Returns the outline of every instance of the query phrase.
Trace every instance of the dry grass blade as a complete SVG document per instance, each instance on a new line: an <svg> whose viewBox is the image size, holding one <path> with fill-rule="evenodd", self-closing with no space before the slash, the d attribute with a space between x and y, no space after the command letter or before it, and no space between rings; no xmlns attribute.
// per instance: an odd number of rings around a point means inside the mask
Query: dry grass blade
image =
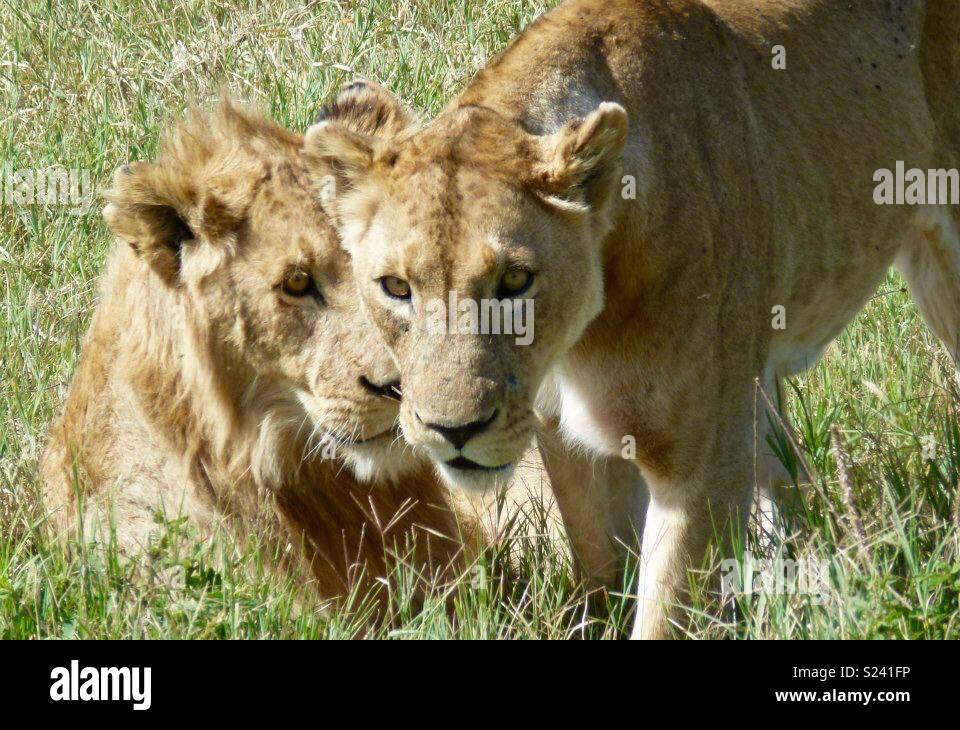
<svg viewBox="0 0 960 730"><path fill-rule="evenodd" d="M872 562L872 556L865 528L856 504L853 488L853 481L851 476L852 466L851 458L843 446L841 432L835 423L831 428L831 434L835 449L838 477L841 489L841 498L845 508L847 520L856 537L859 551L862 557Z"/></svg>
<svg viewBox="0 0 960 730"><path fill-rule="evenodd" d="M795 454L808 479L812 485L818 485L819 481L814 469L810 465L793 437L792 430L784 421L778 408L774 405L762 386L759 378L755 378L756 387L767 406L769 412L776 420L783 432Z"/></svg>

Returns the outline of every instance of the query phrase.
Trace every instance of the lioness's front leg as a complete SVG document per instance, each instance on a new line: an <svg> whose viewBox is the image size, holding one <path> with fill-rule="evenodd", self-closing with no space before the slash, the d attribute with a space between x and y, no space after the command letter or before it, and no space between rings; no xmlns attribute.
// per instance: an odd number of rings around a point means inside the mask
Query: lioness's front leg
<svg viewBox="0 0 960 730"><path fill-rule="evenodd" d="M591 454L565 443L556 419L544 419L538 433L538 446L548 473L570 546L578 579L589 589L617 588L631 554L639 552L648 499L648 492L642 476L631 462L614 457Z"/></svg>
<svg viewBox="0 0 960 730"><path fill-rule="evenodd" d="M640 557L637 610L632 639L659 639L673 636L676 628L684 625L683 608L688 602L689 570L701 568L709 545L715 539L723 554L730 551L733 536L744 532L750 506L752 485L749 450L727 452L723 459L712 459L692 475L681 477L666 477L648 472L646 476L651 495Z"/></svg>

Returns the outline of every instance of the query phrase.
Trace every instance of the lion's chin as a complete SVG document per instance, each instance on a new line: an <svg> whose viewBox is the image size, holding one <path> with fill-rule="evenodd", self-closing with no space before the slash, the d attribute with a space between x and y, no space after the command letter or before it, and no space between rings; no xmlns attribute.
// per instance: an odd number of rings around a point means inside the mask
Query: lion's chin
<svg viewBox="0 0 960 730"><path fill-rule="evenodd" d="M499 490L505 488L509 483L515 471L516 464L512 463L496 468L476 468L476 466L458 467L457 460L450 462L435 462L437 470L445 484L452 489L462 489L470 493L481 494Z"/></svg>
<svg viewBox="0 0 960 730"><path fill-rule="evenodd" d="M397 439L395 434L391 433L380 438L347 446L342 446L338 449L339 455L358 480L365 483L380 483L389 482L394 483L414 472L423 465L423 461L405 442Z"/></svg>

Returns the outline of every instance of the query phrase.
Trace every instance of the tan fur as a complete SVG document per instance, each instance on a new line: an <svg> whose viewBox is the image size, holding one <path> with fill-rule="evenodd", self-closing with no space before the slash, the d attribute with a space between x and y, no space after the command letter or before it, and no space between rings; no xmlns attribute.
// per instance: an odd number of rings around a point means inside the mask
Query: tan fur
<svg viewBox="0 0 960 730"><path fill-rule="evenodd" d="M396 557L409 558L424 577L455 570L478 519L474 507L457 510L427 463L412 455L394 430L398 404L361 386L361 375L378 385L397 379L394 366L361 312L347 259L299 157L302 138L226 101L212 114L194 111L164 141L158 162L135 164L118 172L104 216L119 242L110 255L97 309L62 413L52 427L42 465L47 502L61 530L74 530L82 507L86 537L106 540L111 519L122 551L133 554L147 544L162 520L186 516L205 533L222 523L237 535L277 536L294 548L288 558L303 556L322 598L344 597L354 588L365 591L389 574ZM277 290L289 266L311 272L320 286L324 302L295 300ZM372 444L349 443L381 435Z"/></svg>
<svg viewBox="0 0 960 730"><path fill-rule="evenodd" d="M643 539L637 636L667 636L681 618L688 568L698 567L711 539L742 523L755 484L776 478L776 465L764 452L766 419L756 384L772 395L780 378L809 367L864 304L895 259L910 282L926 319L955 355L960 337L960 251L956 209L874 205L874 172L902 161L921 169L957 165L960 140L958 106L960 5L949 0L892 4L883 0L569 0L533 24L432 123L406 137L374 145L328 134L330 125L306 136L318 168L344 177L338 206L344 235L371 318L398 359L406 393L401 415L405 436L444 463L456 454L417 414L452 426L497 415L461 452L475 462L493 467L515 461L530 436L535 398L552 403L568 437L600 454L619 455L625 435L636 439L636 462L652 491ZM521 264L536 272L536 341L526 349L494 336L430 338L423 335L422 301L455 289L462 298L489 292L506 266ZM412 305L387 299L374 280L381 276L399 276L414 288ZM637 199L623 198L621 172L636 178ZM786 48L787 70L771 68L775 43ZM450 480L477 487L477 477L447 469ZM786 308L787 329L772 327L775 306ZM553 377L552 395L540 389L547 372Z"/></svg>

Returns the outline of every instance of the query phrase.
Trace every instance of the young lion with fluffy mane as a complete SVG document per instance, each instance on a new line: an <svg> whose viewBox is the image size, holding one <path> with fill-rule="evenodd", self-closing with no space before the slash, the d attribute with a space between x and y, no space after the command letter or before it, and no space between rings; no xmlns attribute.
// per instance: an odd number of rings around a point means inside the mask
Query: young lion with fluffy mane
<svg viewBox="0 0 960 730"><path fill-rule="evenodd" d="M345 596L363 572L362 590L389 572L389 553L416 549L412 557L422 575L452 568L463 548L459 529L472 530L472 514L464 509L462 524L428 463L413 456L397 435L398 395L395 368L361 311L348 262L300 158L302 137L226 101L211 114L195 111L165 139L157 163L136 163L118 171L103 216L120 243L111 252L101 296L61 418L53 425L42 466L48 503L62 528L74 525L81 496L86 535L104 537L111 516L121 550L137 552L157 527L155 515L186 516L206 532L223 519L238 534L265 524L280 527L284 539L301 546L321 597ZM406 122L399 107L387 110L341 103L354 129L392 135Z"/></svg>
<svg viewBox="0 0 960 730"><path fill-rule="evenodd" d="M165 138L157 163L136 163L118 171L103 215L119 242L110 255L100 299L61 417L52 425L41 466L47 502L61 531L74 527L82 507L84 536L106 538L111 519L122 551L138 552L157 528L157 513L187 517L205 533L222 522L240 537L263 525L278 529L286 541L301 545L321 597L342 597L364 576L361 594L391 569L389 556L408 552L424 578L462 565L462 554L492 538L534 500L547 497L534 511L549 514L554 505L538 459L493 504L464 499L442 487L429 460L415 454L398 435L399 393L396 366L362 311L349 260L318 197L328 180L309 175L301 137L226 101L212 114L194 111ZM635 527L614 512L579 508L580 495L569 490L559 505L574 538L573 555L586 576L614 582L620 556L633 542ZM412 125L412 114L379 86L365 83L348 87L320 113L361 134L391 137ZM547 456L562 484L587 478L596 466L557 443ZM619 499L606 485L632 481L613 463L593 477L596 504Z"/></svg>
<svg viewBox="0 0 960 730"><path fill-rule="evenodd" d="M620 455L628 436L636 440L636 462L652 493L642 545L636 635L666 637L682 619L689 568L699 566L711 539L743 524L754 487L773 484L778 466L764 451L767 432L757 385L774 395L780 379L810 366L868 299L894 262L907 279L930 326L956 356L960 334L960 245L956 207L875 205L875 172L905 161L907 168L946 168L960 164L960 3L950 0L892 4L884 0L569 0L533 24L430 125L395 140L373 139L327 121L307 133L306 147L317 169L338 175L337 218L370 315L399 361L405 391L400 420L407 440L429 451L451 483L482 488L506 477L532 435L535 401L560 419L568 437L600 454ZM454 291L461 300L505 297L534 299L536 338L531 346L482 334L435 337L428 328L429 303ZM786 70L771 64L774 43L786 49ZM777 312L786 312L786 329L775 326Z"/></svg>

